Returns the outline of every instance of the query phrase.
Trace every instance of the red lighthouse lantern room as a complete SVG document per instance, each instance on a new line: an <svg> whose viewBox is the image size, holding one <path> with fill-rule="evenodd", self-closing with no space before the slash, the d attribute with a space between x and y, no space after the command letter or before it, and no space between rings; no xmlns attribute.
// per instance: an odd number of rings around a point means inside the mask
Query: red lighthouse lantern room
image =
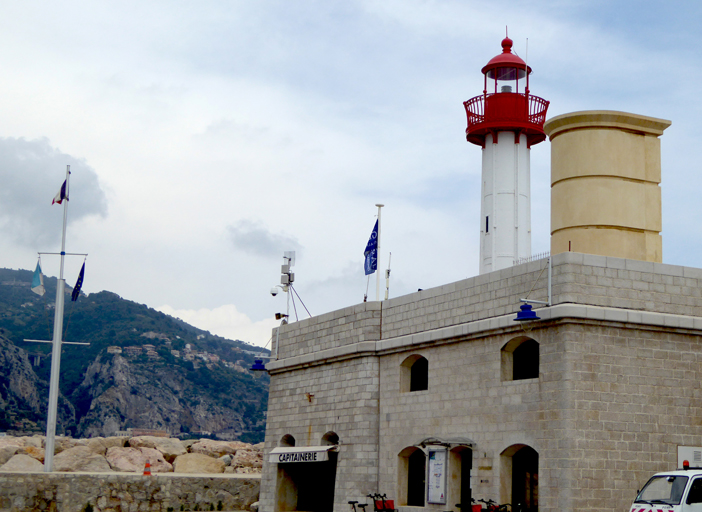
<svg viewBox="0 0 702 512"><path fill-rule="evenodd" d="M531 95L529 89L529 75L532 71L523 60L512 52L513 41L507 37L502 40L502 53L493 58L481 70L484 75L484 89L483 94L464 102L468 121L466 136L468 142L484 147L486 134L493 134L493 141L497 141L497 132L510 131L515 132L515 142L519 141L520 134L526 134L528 148L545 140L545 134L543 129L549 102L539 97Z"/></svg>

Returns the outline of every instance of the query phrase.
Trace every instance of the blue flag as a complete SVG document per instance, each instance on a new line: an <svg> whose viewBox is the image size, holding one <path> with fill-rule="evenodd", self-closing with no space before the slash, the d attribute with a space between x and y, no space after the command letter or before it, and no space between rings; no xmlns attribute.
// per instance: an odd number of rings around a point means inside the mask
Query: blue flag
<svg viewBox="0 0 702 512"><path fill-rule="evenodd" d="M375 226L372 232L364 252L365 260L364 267L365 275L369 275L373 273L377 270L377 257L378 235L378 221L376 221Z"/></svg>
<svg viewBox="0 0 702 512"><path fill-rule="evenodd" d="M80 293L84 278L84 275L85 263L83 263L82 267L79 274L77 281L72 293L72 297L71 300L73 301L77 301L80 294Z"/></svg>

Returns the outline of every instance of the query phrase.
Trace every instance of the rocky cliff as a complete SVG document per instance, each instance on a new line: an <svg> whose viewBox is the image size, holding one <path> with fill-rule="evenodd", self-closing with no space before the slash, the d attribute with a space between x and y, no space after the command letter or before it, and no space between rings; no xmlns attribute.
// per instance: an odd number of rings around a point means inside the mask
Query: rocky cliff
<svg viewBox="0 0 702 512"><path fill-rule="evenodd" d="M56 433L77 436L108 436L131 428L164 430L174 436L203 435L255 443L263 440L269 380L267 375L247 371L259 351L245 342L221 338L143 305L123 299L113 293L105 291L82 296L66 306L63 339L86 342L88 346L64 345L62 349L59 410ZM20 270L0 269L0 431L41 432L45 431L51 362L51 343L24 343L24 339L51 339L56 278L45 278L46 295L39 297L29 290L32 272Z"/></svg>
<svg viewBox="0 0 702 512"><path fill-rule="evenodd" d="M140 425L175 433L195 431L207 431L233 438L255 426L262 419L244 415L240 400L257 401L261 399L244 389L237 390L227 389L205 393L189 379L189 371L182 367L162 362L136 364L119 355L102 355L89 366L84 380L73 396L90 402L89 411L79 420L78 433L85 437L97 436L124 430L128 427Z"/></svg>
<svg viewBox="0 0 702 512"><path fill-rule="evenodd" d="M37 423L44 421L49 389L48 382L41 379L35 373L25 350L20 349L4 336L4 330L0 329L0 412L0 429L4 430L13 427L31 427ZM62 395L59 399L58 419L64 423L71 423L75 418L75 412L73 406Z"/></svg>

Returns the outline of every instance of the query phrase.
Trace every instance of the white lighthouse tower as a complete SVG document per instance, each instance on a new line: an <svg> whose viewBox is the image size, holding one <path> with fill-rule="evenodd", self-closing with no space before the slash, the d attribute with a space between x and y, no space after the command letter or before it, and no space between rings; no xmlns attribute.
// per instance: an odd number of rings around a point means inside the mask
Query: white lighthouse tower
<svg viewBox="0 0 702 512"><path fill-rule="evenodd" d="M529 93L529 76L531 70L522 59L511 52L513 41L507 37L502 42L502 53L490 60L481 70L485 77L483 94L464 102L468 120L466 135L467 141L483 147L482 166L480 240L480 274L511 267L520 258L531 256L530 191L530 147L546 139L543 129L549 102Z"/></svg>

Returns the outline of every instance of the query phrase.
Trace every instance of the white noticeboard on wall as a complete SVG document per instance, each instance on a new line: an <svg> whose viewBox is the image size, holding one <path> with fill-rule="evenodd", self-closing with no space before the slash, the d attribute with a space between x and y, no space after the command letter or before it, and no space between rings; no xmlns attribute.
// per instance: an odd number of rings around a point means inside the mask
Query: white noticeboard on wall
<svg viewBox="0 0 702 512"><path fill-rule="evenodd" d="M434 504L446 504L446 471L447 453L446 449L435 449L429 448L429 457L427 490L428 502Z"/></svg>

